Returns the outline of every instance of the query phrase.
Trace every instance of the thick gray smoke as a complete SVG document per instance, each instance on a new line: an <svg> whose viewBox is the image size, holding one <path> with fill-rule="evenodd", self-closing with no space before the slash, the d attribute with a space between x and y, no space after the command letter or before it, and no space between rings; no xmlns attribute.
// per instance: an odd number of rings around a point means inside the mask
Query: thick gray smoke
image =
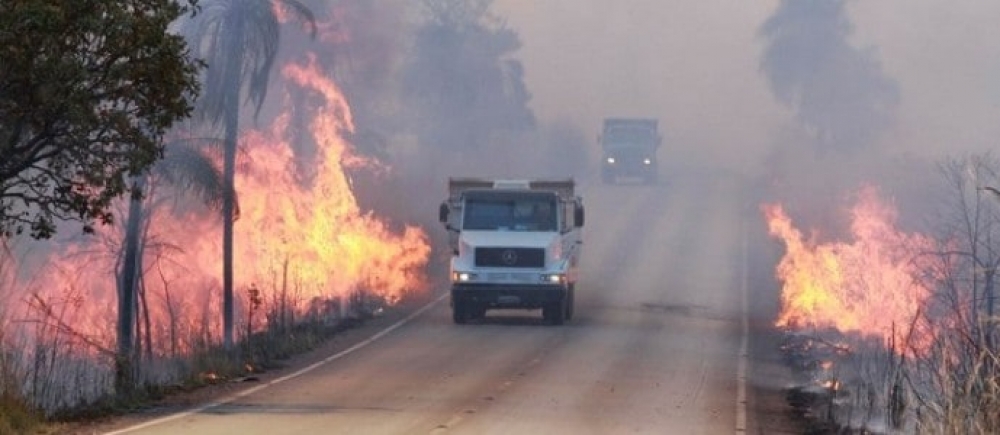
<svg viewBox="0 0 1000 435"><path fill-rule="evenodd" d="M931 168L928 162L908 156L892 156L878 147L880 136L892 127L900 100L900 91L895 81L884 73L873 48L856 48L850 41L853 26L848 17L845 0L825 0L809 1L783 0L773 14L760 26L759 35L764 41L761 68L776 99L793 111L799 128L790 129L777 139L778 146L768 159L768 196L789 204L792 211L813 225L833 229L846 222L844 211L853 200L853 195L863 185L878 185L886 197L899 201L901 207L925 202Z"/></svg>
<svg viewBox="0 0 1000 435"><path fill-rule="evenodd" d="M521 49L521 37L492 11L492 0L386 0L375 5L368 0L342 0L332 3L308 1L321 26L317 41L310 41L300 32L287 31L280 63L314 61L330 74L345 93L354 116L355 131L348 139L360 153L376 158L390 168L387 172L362 169L348 173L361 206L396 223L421 224L433 238L440 227L436 221L437 205L444 199L447 178L471 176L514 178L582 176L591 164L577 149L588 142L569 125L539 125L529 105L532 98L524 79L524 69L516 53ZM307 184L316 147L305 133L295 145L300 175ZM305 118L293 109L291 130L306 133ZM310 97L290 88L288 97L297 102Z"/></svg>
<svg viewBox="0 0 1000 435"><path fill-rule="evenodd" d="M487 7L489 2L474 2L480 7L470 7L464 2L437 2L427 2L424 21L416 29L412 50L403 70L402 87L404 105L409 109L410 129L422 145L455 152L478 151L490 146L512 147L509 138L514 134L532 129L535 124L534 115L527 106L530 96L523 82L523 69L520 62L509 56L522 44L516 33L502 25L492 22Z"/></svg>
<svg viewBox="0 0 1000 435"><path fill-rule="evenodd" d="M847 151L862 150L872 145L877 136L892 122L895 109L899 101L899 91L895 82L884 74L872 50L853 47L848 40L853 28L845 13L845 0L819 0L815 1L783 0L774 14L761 26L760 35L767 40L761 66L777 99L791 108L803 126L814 134L818 145L824 149L834 149Z"/></svg>

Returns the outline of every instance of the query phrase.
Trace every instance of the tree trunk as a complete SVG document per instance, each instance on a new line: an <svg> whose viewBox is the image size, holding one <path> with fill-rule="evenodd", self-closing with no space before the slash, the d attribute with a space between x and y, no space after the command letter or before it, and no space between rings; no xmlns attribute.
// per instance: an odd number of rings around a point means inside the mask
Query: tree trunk
<svg viewBox="0 0 1000 435"><path fill-rule="evenodd" d="M233 235L235 215L235 188L234 184L235 174L236 134L237 122L229 123L228 118L237 116L227 114L226 138L224 156L224 171L225 189L223 204L224 227L223 232L223 295L224 327L224 347L228 351L233 349L234 300L233 285Z"/></svg>
<svg viewBox="0 0 1000 435"><path fill-rule="evenodd" d="M225 189L223 196L223 285L224 347L227 352L234 350L234 325L233 234L236 208L235 199L235 169L239 128L240 76L226 81L224 92L227 109L224 116L225 130L223 173ZM244 27L243 20L237 19L232 34L228 36L237 43L228 45L231 47L240 47L243 40ZM241 50L228 58L229 66L227 71L239 73L243 62Z"/></svg>
<svg viewBox="0 0 1000 435"><path fill-rule="evenodd" d="M166 306L169 323L170 354L172 358L178 357L177 316L176 311L172 300L168 281L163 273L158 258L157 263L157 269L159 273L163 288L164 297Z"/></svg>
<svg viewBox="0 0 1000 435"><path fill-rule="evenodd" d="M280 310L280 328L283 333L290 329L288 323L288 319L286 315L288 308L288 294L287 290L288 280L288 273L289 261L287 253L283 263L282 280L280 295L281 299L279 303Z"/></svg>
<svg viewBox="0 0 1000 435"><path fill-rule="evenodd" d="M141 306L143 321L145 345L143 349L145 353L147 363L152 362L153 356L151 330L151 318L147 298L147 289L144 279L140 277L138 284L139 293L139 298ZM143 263L140 256L139 263L137 267L142 268Z"/></svg>
<svg viewBox="0 0 1000 435"><path fill-rule="evenodd" d="M116 357L115 380L116 392L123 397L132 393L135 385L134 373L135 367L134 363L135 317L136 298L135 283L138 275L137 264L142 206L142 200L133 195L130 201L124 242L125 246L125 253L122 265L122 272L118 285L119 302L118 307L118 353ZM140 177L133 180L133 189L140 194L145 188L145 179Z"/></svg>
<svg viewBox="0 0 1000 435"><path fill-rule="evenodd" d="M139 294L143 315L143 320L145 328L144 332L146 345L145 349L146 355L146 361L151 363L153 359L152 341L151 332L151 316L147 299L147 288L144 273L145 257L146 249L149 238L149 232L152 221L151 212L147 210L142 210L142 236L140 240L137 261L137 267L139 272L137 277ZM153 187L148 190L152 191Z"/></svg>

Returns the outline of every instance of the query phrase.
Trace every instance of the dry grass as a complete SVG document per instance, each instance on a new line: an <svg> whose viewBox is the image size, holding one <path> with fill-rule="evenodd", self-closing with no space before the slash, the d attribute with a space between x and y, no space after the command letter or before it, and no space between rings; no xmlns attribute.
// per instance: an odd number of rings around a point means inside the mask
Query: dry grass
<svg viewBox="0 0 1000 435"><path fill-rule="evenodd" d="M266 299L247 291L246 306L252 307L233 352L226 352L218 344L222 339L213 336L209 327L178 326L186 320L178 315L163 316L151 326L167 333L142 336L141 340L155 341L141 344L140 370L136 379L140 384L128 398L114 393L113 382L114 355L110 348L113 331L94 337L75 330L72 318L85 304L68 302L82 300L73 288L55 296L32 294L25 288L12 289L13 279L4 280L4 261L11 261L0 253L0 374L0 433L44 433L53 427L48 423L94 419L142 408L169 394L249 376L282 365L282 360L313 349L340 331L357 324L367 311L366 307L343 309L337 301L311 301L307 305L293 288L271 293L281 295ZM11 294L31 294L26 298L12 298ZM16 311L14 323L6 315ZM355 313L346 319L344 312Z"/></svg>
<svg viewBox="0 0 1000 435"><path fill-rule="evenodd" d="M802 386L789 391L789 402L802 418L824 433L922 433L955 435L1000 433L1000 359L989 340L972 340L958 328L938 330L931 348L918 353L915 349L902 350L891 345L847 335L835 337L837 343L846 343L833 350L829 344L834 341L798 333L783 349L793 366L803 377Z"/></svg>

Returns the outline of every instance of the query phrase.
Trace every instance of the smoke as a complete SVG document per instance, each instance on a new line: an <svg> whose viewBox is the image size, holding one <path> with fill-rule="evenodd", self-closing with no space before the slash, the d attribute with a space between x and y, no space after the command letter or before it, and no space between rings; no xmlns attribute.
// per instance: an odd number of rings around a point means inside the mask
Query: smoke
<svg viewBox="0 0 1000 435"><path fill-rule="evenodd" d="M777 99L793 110L802 126L815 134L817 144L825 150L855 151L870 148L878 134L892 122L894 112L899 102L899 92L897 84L884 74L873 50L855 48L848 41L853 28L846 14L844 0L797 1L783 0L778 9L761 27L760 34L766 41L761 66Z"/></svg>
<svg viewBox="0 0 1000 435"><path fill-rule="evenodd" d="M651 116L660 119L666 138L660 157L668 173L694 166L763 176L762 184L798 186L796 195L821 206L846 197L864 181L882 185L891 197L898 190L920 192L941 152L993 145L1000 105L986 78L996 77L998 46L984 29L1000 7L965 1L947 6L930 0L873 2L776 0L735 4L717 1L641 0L612 5L597 0L553 0L544 2L427 0L423 1L309 0L329 36L310 44L298 29L289 29L282 55L301 55L303 43L317 51L317 59L345 90L355 115L355 147L388 163L388 177L354 173L362 205L401 218L432 219L447 176L589 176L598 148L594 140L602 118L611 115Z"/></svg>
<svg viewBox="0 0 1000 435"><path fill-rule="evenodd" d="M461 154L467 154L492 146L513 147L519 145L510 140L512 135L531 130L535 124L534 115L527 106L530 96L523 82L523 69L519 61L509 56L521 45L516 33L494 20L485 7L490 2L477 2L483 6L472 8L458 2L426 2L426 16L416 29L412 51L404 67L402 79L402 98L410 116L408 127L422 145Z"/></svg>
<svg viewBox="0 0 1000 435"><path fill-rule="evenodd" d="M328 58L354 109L356 132L351 141L361 152L378 157L390 168L383 174L359 172L351 174L362 206L398 219L436 227L436 205L444 198L447 177L472 176L507 178L583 177L591 166L583 147L585 135L566 123L539 124L530 105L532 100L519 54L522 47L521 36L493 11L493 1L426 0L419 2L395 2L386 7L371 7L367 1L339 1L330 15L339 17L337 47L328 49L330 56L318 55L320 64Z"/></svg>
<svg viewBox="0 0 1000 435"><path fill-rule="evenodd" d="M391 0L375 3L365 0L343 0L330 2L306 1L316 17L319 30L315 41L291 25L282 31L282 47L276 65L313 62L333 78L346 95L353 117L354 130L346 137L356 151L378 160L380 165L346 168L352 189L362 210L387 219L399 229L405 223L424 227L435 245L442 246L436 207L445 196L447 177L472 176L505 178L580 177L592 166L580 149L584 136L566 124L539 125L530 104L532 97L525 80L525 69L517 55L522 46L521 36L492 11L493 0L421 0ZM289 125L299 181L306 187L316 175L316 146L307 131L308 113L299 109L310 106L307 93L276 81L274 94L284 97L269 100L263 114L275 115L287 106L278 103L294 101ZM432 262L430 276L436 275L443 262Z"/></svg>
<svg viewBox="0 0 1000 435"><path fill-rule="evenodd" d="M926 175L934 170L931 161L908 154L895 154L883 147L882 136L895 127L897 111L901 101L899 84L883 70L875 47L860 48L851 40L854 29L845 0L794 1L782 0L772 15L761 24L758 35L764 44L759 65L775 98L793 112L796 123L776 136L776 146L766 158L768 195L784 202L810 225L828 228L836 237L846 231L848 206L857 192L867 186L877 185L904 210L915 211L925 207L927 193L935 179Z"/></svg>

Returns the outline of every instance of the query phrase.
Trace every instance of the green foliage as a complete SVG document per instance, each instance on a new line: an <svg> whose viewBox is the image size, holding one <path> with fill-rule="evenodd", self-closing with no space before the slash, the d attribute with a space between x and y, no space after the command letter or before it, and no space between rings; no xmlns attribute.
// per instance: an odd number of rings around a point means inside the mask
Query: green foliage
<svg viewBox="0 0 1000 435"><path fill-rule="evenodd" d="M0 211L0 234L9 235L29 231L33 238L49 238L55 233L57 220L81 221L88 232L95 222L111 222L110 202L126 191L126 175L139 175L162 156L161 135L177 120L189 117L198 87L199 62L190 56L184 38L168 32L168 26L192 8L172 0L106 0L96 1L58 0L5 0L0 3Z"/></svg>

